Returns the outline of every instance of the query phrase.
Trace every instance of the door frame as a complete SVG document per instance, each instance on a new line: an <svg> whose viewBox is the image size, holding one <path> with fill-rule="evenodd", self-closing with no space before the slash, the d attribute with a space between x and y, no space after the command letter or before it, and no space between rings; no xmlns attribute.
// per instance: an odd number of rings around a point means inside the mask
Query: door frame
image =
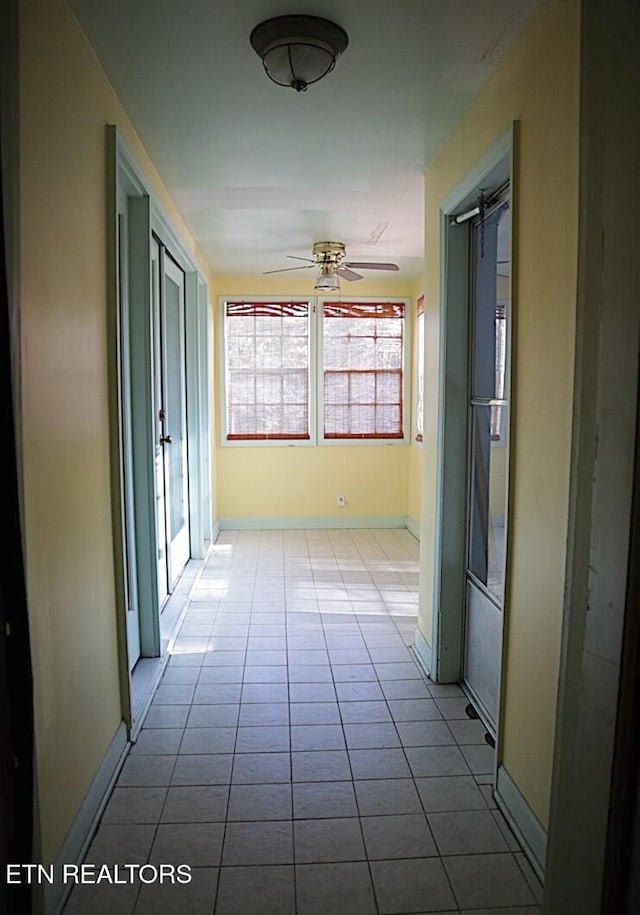
<svg viewBox="0 0 640 915"><path fill-rule="evenodd" d="M514 163L517 151L518 123L513 123L440 204L440 231L441 247L440 270L441 310L437 468L436 531L434 555L432 654L431 678L437 683L459 683L462 667L466 546L467 536L467 440L468 412L467 393L468 359L470 247L469 230L454 223L454 216L474 208L480 191L488 193L509 182L511 190L510 203L512 214L512 256L511 289L512 318L509 330L510 338L514 335L514 317L515 257L517 234L515 175ZM502 741L501 713L508 621L508 593L505 588L503 612L502 659L496 728L496 772L501 759ZM508 580L509 550L508 512L505 521L505 581ZM511 473L507 467L507 499L509 505ZM514 408L509 395L511 426L513 422ZM512 360L514 355L511 339L507 340ZM513 387L513 368L507 381ZM512 461L512 441L507 443Z"/></svg>
<svg viewBox="0 0 640 915"><path fill-rule="evenodd" d="M113 527L117 622L122 714L130 730L134 727L132 685L127 646L127 612L139 612L141 657L161 658L167 646L161 634L159 601L157 595L157 542L154 457L155 429L153 401L151 332L152 326L150 251L153 232L185 273L185 317L186 325L188 469L195 476L189 487L191 559L203 559L212 535L211 492L201 482L211 474L211 423L210 380L211 327L206 280L154 193L153 188L114 125L107 125L107 270L108 294L110 439ZM125 265L119 264L118 224L126 226ZM120 303L118 283L121 268L126 278ZM133 599L138 607L128 610ZM132 432L127 441L127 424Z"/></svg>

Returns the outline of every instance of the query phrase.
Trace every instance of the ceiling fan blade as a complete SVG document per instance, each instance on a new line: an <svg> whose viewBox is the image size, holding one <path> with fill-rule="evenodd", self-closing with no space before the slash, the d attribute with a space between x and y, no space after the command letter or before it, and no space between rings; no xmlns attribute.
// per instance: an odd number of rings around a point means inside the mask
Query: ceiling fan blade
<svg viewBox="0 0 640 915"><path fill-rule="evenodd" d="M271 274L275 273L286 272L303 269L308 269L317 265L311 264L309 265L301 266L290 268L284 268L262 272L262 275Z"/></svg>
<svg viewBox="0 0 640 915"><path fill-rule="evenodd" d="M392 263L373 262L369 263L363 262L353 262L346 262L344 266L352 268L361 269L388 270L395 271L399 271L399 266Z"/></svg>
<svg viewBox="0 0 640 915"><path fill-rule="evenodd" d="M302 260L315 265L316 261L315 260L296 256L288 255L286 255L287 258L294 259Z"/></svg>
<svg viewBox="0 0 640 915"><path fill-rule="evenodd" d="M353 281L358 280L363 278L361 275L351 270L345 266L341 266L337 268L336 273L342 278L348 281Z"/></svg>

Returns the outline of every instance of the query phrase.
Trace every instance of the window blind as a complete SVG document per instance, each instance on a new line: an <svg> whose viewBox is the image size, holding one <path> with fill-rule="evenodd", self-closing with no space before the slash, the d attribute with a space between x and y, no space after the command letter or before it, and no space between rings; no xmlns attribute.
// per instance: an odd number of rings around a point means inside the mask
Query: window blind
<svg viewBox="0 0 640 915"><path fill-rule="evenodd" d="M226 302L225 310L227 441L309 439L309 302Z"/></svg>
<svg viewBox="0 0 640 915"><path fill-rule="evenodd" d="M328 439L386 439L403 437L403 412L404 304L388 302L379 303L357 302L326 303L323 308L324 437Z"/></svg>

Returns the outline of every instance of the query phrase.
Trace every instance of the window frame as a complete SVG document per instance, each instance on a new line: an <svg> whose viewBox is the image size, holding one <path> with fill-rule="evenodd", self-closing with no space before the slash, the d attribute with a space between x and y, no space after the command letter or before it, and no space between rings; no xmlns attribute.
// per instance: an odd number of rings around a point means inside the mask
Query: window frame
<svg viewBox="0 0 640 915"><path fill-rule="evenodd" d="M423 291L416 297L415 328L415 384L413 408L413 420L415 427L414 443L422 447L424 435L424 359L425 309L424 305L425 297Z"/></svg>
<svg viewBox="0 0 640 915"><path fill-rule="evenodd" d="M412 341L410 313L410 299L405 297L372 297L354 295L352 296L318 296L316 309L318 350L316 391L317 401L317 418L318 444L338 447L351 446L372 446L407 445L409 441L409 433L411 409L410 390L411 345ZM348 304L352 302L365 304L388 303L404 305L403 328L402 380L401 390L402 402L402 436L390 438L325 437L324 430L324 304Z"/></svg>
<svg viewBox="0 0 640 915"><path fill-rule="evenodd" d="M315 384L316 370L316 359L314 297L301 295L277 296L241 296L229 295L218 297L219 343L219 409L220 443L222 447L305 447L314 446L317 442L316 419L317 413ZM229 433L227 417L227 392L226 307L227 303L242 303L270 303L297 302L306 304L308 308L308 316L307 320L309 348L308 383L309 397L308 402L309 438L258 438L252 439L228 438Z"/></svg>
<svg viewBox="0 0 640 915"><path fill-rule="evenodd" d="M412 424L412 411L411 392L412 388L411 367L413 332L413 323L411 319L411 298L386 296L381 297L361 296L315 296L293 295L269 296L226 295L218 297L218 368L219 396L218 400L219 420L219 444L225 448L347 446L367 447L374 446L405 446L409 444ZM253 302L278 303L291 301L304 302L309 306L309 439L228 439L227 417L226 350L226 304L234 302ZM403 304L404 308L403 329L402 390L402 437L386 438L324 438L324 410L323 315L325 302L333 305L350 302Z"/></svg>

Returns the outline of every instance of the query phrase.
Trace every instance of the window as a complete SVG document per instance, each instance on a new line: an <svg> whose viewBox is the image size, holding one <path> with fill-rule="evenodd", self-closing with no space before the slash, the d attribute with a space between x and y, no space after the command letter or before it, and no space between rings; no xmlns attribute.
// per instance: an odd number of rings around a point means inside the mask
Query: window
<svg viewBox="0 0 640 915"><path fill-rule="evenodd" d="M225 306L225 337L226 441L310 439L309 408L309 372L310 358L309 327L310 307L308 301L281 302L238 302L226 301Z"/></svg>
<svg viewBox="0 0 640 915"><path fill-rule="evenodd" d="M416 428L416 442L423 442L424 420L424 296L420 295L417 301L416 332L416 346L417 354L416 359L417 363L416 368L416 412L415 416Z"/></svg>
<svg viewBox="0 0 640 915"><path fill-rule="evenodd" d="M267 297L259 299L220 299L222 330L220 346L222 387L224 391L222 411L223 441L229 444L298 444L405 441L405 423L407 336L405 325L406 299L350 301L322 299L286 301Z"/></svg>
<svg viewBox="0 0 640 915"><path fill-rule="evenodd" d="M403 438L404 304L389 302L325 302L323 306L323 363L324 439L384 439Z"/></svg>

